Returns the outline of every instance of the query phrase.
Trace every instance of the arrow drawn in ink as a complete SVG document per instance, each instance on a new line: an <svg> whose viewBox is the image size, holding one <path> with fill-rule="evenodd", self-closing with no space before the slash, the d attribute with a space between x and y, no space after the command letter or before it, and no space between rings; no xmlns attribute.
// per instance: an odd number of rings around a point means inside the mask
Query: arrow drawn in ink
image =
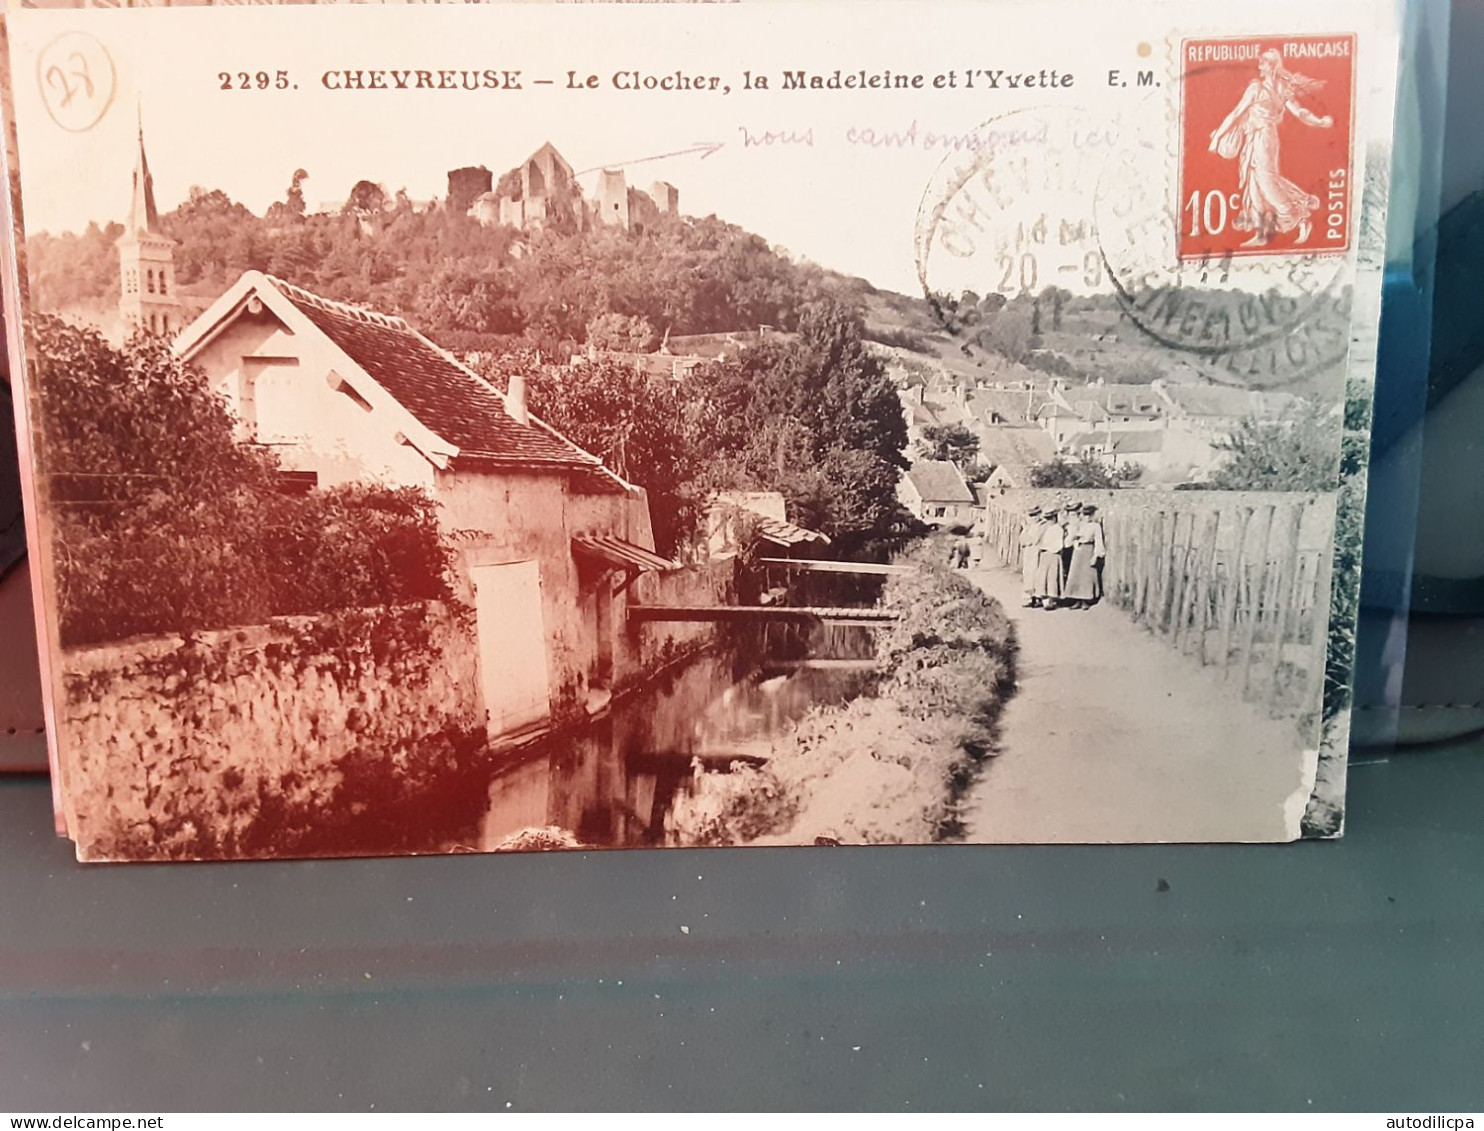
<svg viewBox="0 0 1484 1131"><path fill-rule="evenodd" d="M577 172L573 176L582 176L595 171L609 170L699 153L702 161L724 147L725 142L705 142L703 143L694 143L688 148L661 154L615 163L596 166Z"/></svg>

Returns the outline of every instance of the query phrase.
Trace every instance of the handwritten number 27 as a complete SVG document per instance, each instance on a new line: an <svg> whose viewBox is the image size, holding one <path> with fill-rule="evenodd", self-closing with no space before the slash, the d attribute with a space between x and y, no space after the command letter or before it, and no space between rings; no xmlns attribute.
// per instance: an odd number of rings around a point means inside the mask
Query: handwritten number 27
<svg viewBox="0 0 1484 1131"><path fill-rule="evenodd" d="M60 108L69 106L75 96L81 92L90 100L94 94L94 85L87 59L81 52L73 52L67 59L68 69L64 70L61 65L53 65L46 70L46 81L49 87L59 91L61 95L59 103Z"/></svg>

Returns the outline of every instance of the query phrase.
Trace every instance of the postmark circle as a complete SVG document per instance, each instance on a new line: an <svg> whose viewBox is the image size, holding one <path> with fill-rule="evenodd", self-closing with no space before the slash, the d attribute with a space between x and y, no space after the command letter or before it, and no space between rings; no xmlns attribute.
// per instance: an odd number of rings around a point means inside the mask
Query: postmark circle
<svg viewBox="0 0 1484 1131"><path fill-rule="evenodd" d="M1045 107L1018 110L990 120L969 136L967 148L944 159L925 188L916 221L915 242L919 280L928 299L971 291L980 297L998 293L1007 299L1062 284L1084 290L1101 286L1103 268L1096 240L1093 203L1103 164L1116 142L1116 134L1094 115L1075 108Z"/></svg>
<svg viewBox="0 0 1484 1131"><path fill-rule="evenodd" d="M104 45L92 35L79 31L68 31L51 40L37 56L37 80L43 104L50 118L63 130L80 133L92 129L102 118L112 103L116 90L116 71L110 54Z"/></svg>
<svg viewBox="0 0 1484 1131"><path fill-rule="evenodd" d="M1118 150L1105 165L1094 200L1097 240L1107 277L1129 319L1158 344L1186 355L1207 380L1248 388L1278 388L1308 382L1315 373L1335 367L1349 352L1351 296L1345 255L1308 253L1235 255L1181 261L1178 246L1181 211L1172 174L1181 158L1176 142L1150 127L1154 115L1141 115L1137 126L1124 130Z"/></svg>
<svg viewBox="0 0 1484 1131"><path fill-rule="evenodd" d="M956 329L949 301L970 291L975 297L1036 295L1055 285L1083 294L1110 294L1141 335L1168 351L1181 368L1211 382L1253 389L1275 389L1311 384L1314 374L1333 369L1349 351L1350 299L1343 256L1271 256L1182 263L1178 257L1173 173L1179 160L1162 97L1155 96L1116 119L1067 106L1018 110L986 122L974 135L974 147L943 160L923 193L915 230L918 275L924 294L949 330Z"/></svg>

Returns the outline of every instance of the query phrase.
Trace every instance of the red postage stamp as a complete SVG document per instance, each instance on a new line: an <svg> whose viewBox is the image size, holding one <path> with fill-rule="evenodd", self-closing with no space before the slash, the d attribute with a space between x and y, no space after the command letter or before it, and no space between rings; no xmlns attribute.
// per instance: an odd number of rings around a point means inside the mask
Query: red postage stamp
<svg viewBox="0 0 1484 1131"><path fill-rule="evenodd" d="M1182 123L1179 180L1178 249L1181 260L1227 257L1231 255L1286 255L1343 251L1349 246L1353 212L1352 155L1355 39L1354 35L1191 39L1182 43Z"/></svg>

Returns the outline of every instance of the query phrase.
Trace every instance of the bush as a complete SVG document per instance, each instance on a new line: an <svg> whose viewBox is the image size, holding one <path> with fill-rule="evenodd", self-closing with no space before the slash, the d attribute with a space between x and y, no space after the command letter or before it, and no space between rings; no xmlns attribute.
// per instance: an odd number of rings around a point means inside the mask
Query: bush
<svg viewBox="0 0 1484 1131"><path fill-rule="evenodd" d="M233 439L233 418L199 371L179 361L161 339L140 335L116 351L95 332L43 317L35 323L44 487L52 516L51 546L56 570L61 641L65 645L92 644L137 635L178 634L265 621L272 617L437 600L453 603L450 551L440 537L433 501L417 489L351 485L294 496L281 492L278 465L268 454Z"/></svg>
<svg viewBox="0 0 1484 1131"><path fill-rule="evenodd" d="M885 346L897 348L920 354L931 354L932 345L925 335L904 327L874 327L868 326L862 334L866 339Z"/></svg>
<svg viewBox="0 0 1484 1131"><path fill-rule="evenodd" d="M309 614L338 609L453 600L449 580L452 562L437 528L436 504L418 489L351 484L298 497L280 496L267 498L257 561L271 579L272 615Z"/></svg>
<svg viewBox="0 0 1484 1131"><path fill-rule="evenodd" d="M243 490L191 505L162 494L120 507L107 523L78 521L64 511L53 527L62 644L71 646L99 643L138 635L187 634L215 628L262 623L275 616L320 614L346 609L441 601L454 604L450 553L438 535L433 502L417 490L354 485L297 496Z"/></svg>
<svg viewBox="0 0 1484 1131"><path fill-rule="evenodd" d="M694 791L678 800L671 826L685 844L804 843L820 837L853 842L922 842L958 833L957 802L984 758L994 752L997 717L1013 685L1016 646L1011 622L997 602L931 559L932 548L924 544L901 559L920 568L910 574L893 575L885 587L882 604L900 615L893 627L878 632L875 651L882 668L873 693L839 706L817 708L774 745L766 765L701 776Z"/></svg>
<svg viewBox="0 0 1484 1131"><path fill-rule="evenodd" d="M1013 625L1001 606L972 584L930 559L930 550L923 545L906 558L919 567L915 573L892 575L885 588L882 605L900 616L891 628L878 633L877 655L886 674L881 693L898 704L905 715L923 720L948 715L964 719L971 725L962 743L975 756L989 750L994 722L1013 678L1014 658Z"/></svg>
<svg viewBox="0 0 1484 1131"><path fill-rule="evenodd" d="M1087 454L1075 460L1059 456L1050 461L1035 465L1030 470L1031 486L1039 488L1092 489L1109 489L1118 488L1138 479L1141 469L1130 465L1113 468Z"/></svg>

